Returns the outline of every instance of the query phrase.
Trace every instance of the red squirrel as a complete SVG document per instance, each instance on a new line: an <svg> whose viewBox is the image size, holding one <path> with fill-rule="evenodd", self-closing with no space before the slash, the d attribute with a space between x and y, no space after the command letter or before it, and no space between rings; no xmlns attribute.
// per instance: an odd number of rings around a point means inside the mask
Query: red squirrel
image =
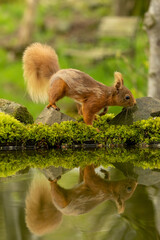
<svg viewBox="0 0 160 240"><path fill-rule="evenodd" d="M108 180L109 178L109 173L105 169L101 170L106 175L104 180L100 175L96 174L94 165L88 165L84 169L80 169L79 179L79 183L70 189L65 189L58 184L56 179L52 180L48 179L42 175L35 177L32 182L28 193L26 197L26 207L25 211L26 215L25 217L27 226L31 232L37 235L42 235L54 230L61 225L62 221L63 215L72 215L74 216L87 213L101 203L108 200L112 200L116 203L119 213L123 213L125 208L125 201L131 197L136 189L137 184L136 180L128 179L113 181Z"/></svg>
<svg viewBox="0 0 160 240"><path fill-rule="evenodd" d="M96 113L97 113L103 108L105 108L104 113L106 113L106 106L117 106L130 107L136 104L136 102L130 90L124 86L122 74L118 72L114 73L115 82L113 86L109 87L93 79L92 77L85 73L75 69L60 69L57 56L55 51L49 46L44 44L38 43L34 43L28 46L24 52L23 59L24 78L27 83L27 88L30 95L33 101L38 102L44 102L48 99L49 101L48 108L52 107L57 110L60 110L56 105L57 101L65 96L67 96L73 99L82 106L80 112L82 112L85 124L92 125Z"/></svg>
<svg viewBox="0 0 160 240"><path fill-rule="evenodd" d="M83 214L91 210L99 204L107 200L112 200L116 203L119 213L123 213L125 208L124 204L126 200L130 198L135 190L137 185L136 181L131 179L127 179L116 181L107 181L95 173L95 169L93 165L89 165L84 168L83 177L80 175L82 182L77 185L71 189L65 189L59 186L56 179L51 182L51 191L52 199L53 203L59 211L66 215L78 215ZM109 178L109 173L106 171L105 175Z"/></svg>

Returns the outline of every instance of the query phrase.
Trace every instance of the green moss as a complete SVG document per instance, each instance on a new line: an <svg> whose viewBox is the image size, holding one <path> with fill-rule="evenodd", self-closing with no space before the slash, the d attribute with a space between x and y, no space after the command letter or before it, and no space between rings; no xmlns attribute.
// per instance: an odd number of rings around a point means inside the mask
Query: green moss
<svg viewBox="0 0 160 240"><path fill-rule="evenodd" d="M31 124L33 123L33 119L32 115L28 112L27 108L22 107L18 107L20 108L16 109L15 113L13 113L13 116L18 120L21 122L23 122L25 124Z"/></svg>
<svg viewBox="0 0 160 240"><path fill-rule="evenodd" d="M33 124L25 125L16 120L12 117L3 113L0 113L0 145L20 145L24 146L31 145L37 147L44 147L51 148L59 146L66 144L69 146L75 144L82 144L87 142L94 143L99 143L107 145L133 145L145 143L145 144L160 143L160 117L135 122L133 125L129 126L123 125L124 126L113 125L109 125L109 120L114 116L110 115L106 115L102 117L98 117L97 121L94 122L94 127L88 126L82 122L77 122L67 121L60 124L56 123L51 126L40 124ZM99 133L96 128L100 129Z"/></svg>
<svg viewBox="0 0 160 240"><path fill-rule="evenodd" d="M159 149L151 149L147 148L143 149L133 149L117 148L111 149L98 149L93 151L83 150L78 150L74 151L70 149L68 150L57 150L53 149L48 151L44 150L40 152L35 151L11 152L0 152L0 177L4 177L15 174L17 171L22 170L26 168L41 168L39 169L45 168L49 166L53 166L57 167L61 166L65 168L70 169L81 166L82 167L93 163L97 166L103 165L104 167L113 166L118 163L127 164L134 166L153 169L160 169L160 153Z"/></svg>
<svg viewBox="0 0 160 240"><path fill-rule="evenodd" d="M9 143L11 143L15 145L18 145L23 143L23 141L25 134L25 126L13 117L4 113L0 113L0 144L3 145L9 145Z"/></svg>

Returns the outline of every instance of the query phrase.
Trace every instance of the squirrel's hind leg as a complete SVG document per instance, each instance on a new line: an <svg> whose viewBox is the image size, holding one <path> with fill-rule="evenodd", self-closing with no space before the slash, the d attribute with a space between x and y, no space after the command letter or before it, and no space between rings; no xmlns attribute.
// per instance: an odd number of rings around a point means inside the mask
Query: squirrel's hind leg
<svg viewBox="0 0 160 240"><path fill-rule="evenodd" d="M60 99L64 97L65 95L66 90L67 86L65 82L61 79L60 78L53 81L49 90L49 105L48 103L47 108L53 107L55 110L59 111L60 109L56 106L56 102Z"/></svg>
<svg viewBox="0 0 160 240"><path fill-rule="evenodd" d="M58 206L60 208L64 208L69 204L68 195L68 190L63 188L62 187L58 185L56 181L52 181L51 184L51 192L52 202Z"/></svg>
<svg viewBox="0 0 160 240"><path fill-rule="evenodd" d="M94 99L91 99L83 103L82 108L83 117L84 121L87 125L92 125L95 118L95 114L102 108L100 107L96 104L95 105Z"/></svg>
<svg viewBox="0 0 160 240"><path fill-rule="evenodd" d="M88 125L92 125L93 123L94 117L95 119L95 114L90 112L91 111L85 110L83 110L83 116L84 122Z"/></svg>

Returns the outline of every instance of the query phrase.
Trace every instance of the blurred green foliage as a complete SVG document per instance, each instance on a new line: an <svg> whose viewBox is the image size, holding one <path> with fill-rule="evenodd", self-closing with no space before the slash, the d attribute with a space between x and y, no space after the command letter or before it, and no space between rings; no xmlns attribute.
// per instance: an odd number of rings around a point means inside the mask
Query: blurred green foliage
<svg viewBox="0 0 160 240"><path fill-rule="evenodd" d="M89 25L88 28L84 28L90 20L99 22L100 18L111 13L111 2L109 1L97 1L99 5L95 5L96 1L77 1L76 4L69 3L69 1L53 1L55 2L48 1L41 3L38 7L36 18L36 25L32 41L36 41L49 44L55 48L58 54L61 68L77 68L87 73L97 80L102 82L107 85L112 85L114 80L113 75L114 71L123 72L125 85L133 92L134 97L139 97L146 96L147 90L148 58L148 42L146 34L142 28L142 23L140 23L135 41L136 55L133 57L116 56L115 58L104 60L95 64L83 62L84 60L67 58L64 54L65 50L68 48L74 47L80 49L88 49L88 48L98 44L95 40L94 29L92 29L94 24ZM33 103L26 92L26 87L23 80L22 61L22 54L19 56L15 56L13 52L9 52L2 47L0 47L0 67L1 71L0 80L0 97L15 101L26 106L35 119L44 107L44 104L37 104ZM0 11L0 30L1 28L0 42L5 39L14 41L18 41L16 34L22 18L25 7L24 2L16 2L2 4ZM59 101L58 104L62 111L73 115L72 104L71 106L72 100L64 99ZM118 43L118 48L126 49L126 41L121 39ZM112 45L112 39L105 38L102 43L108 46ZM121 107L111 107L108 111L116 113L120 111ZM81 26L77 24L78 20L82 21ZM95 23L95 28L97 27L96 22Z"/></svg>

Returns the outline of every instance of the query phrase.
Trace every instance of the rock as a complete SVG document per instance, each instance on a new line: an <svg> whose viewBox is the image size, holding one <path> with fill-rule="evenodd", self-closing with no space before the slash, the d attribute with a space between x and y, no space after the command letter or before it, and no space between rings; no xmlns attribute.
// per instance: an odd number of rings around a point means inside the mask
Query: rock
<svg viewBox="0 0 160 240"><path fill-rule="evenodd" d="M155 184L160 183L160 172L157 170L143 169L139 167L134 167L134 171L138 176L137 181L138 183L146 186L150 186Z"/></svg>
<svg viewBox="0 0 160 240"><path fill-rule="evenodd" d="M40 169L41 173L42 171L43 173L48 179L52 180L56 179L60 179L62 175L71 170L69 169L68 169L61 167L57 167L52 166L42 169Z"/></svg>
<svg viewBox="0 0 160 240"><path fill-rule="evenodd" d="M149 118L150 117L156 117L160 116L160 101L159 99L155 99L151 97L141 97L143 98L138 98L136 99L137 105L132 108L123 108L121 112L113 118L110 122L110 124L119 125L129 125L133 124L133 122L140 120L145 120Z"/></svg>
<svg viewBox="0 0 160 240"><path fill-rule="evenodd" d="M35 121L35 123L41 123L51 125L54 123L60 123L64 121L74 121L76 120L72 118L67 115L64 114L59 111L56 110L52 108L47 109L49 108L45 107L44 109Z"/></svg>
<svg viewBox="0 0 160 240"><path fill-rule="evenodd" d="M148 168L149 169L144 169L141 167L134 166L134 164L128 163L124 163L116 162L118 163L114 163L115 168L120 170L124 175L124 176L135 179L138 183L139 184L147 186L152 186L152 185L160 183L160 171L158 169L154 169L152 170Z"/></svg>
<svg viewBox="0 0 160 240"><path fill-rule="evenodd" d="M4 99L0 99L0 112L3 112L12 116L21 122L25 124L29 124L33 123L33 119L32 115L28 112L27 108L20 104L16 103L15 102Z"/></svg>

